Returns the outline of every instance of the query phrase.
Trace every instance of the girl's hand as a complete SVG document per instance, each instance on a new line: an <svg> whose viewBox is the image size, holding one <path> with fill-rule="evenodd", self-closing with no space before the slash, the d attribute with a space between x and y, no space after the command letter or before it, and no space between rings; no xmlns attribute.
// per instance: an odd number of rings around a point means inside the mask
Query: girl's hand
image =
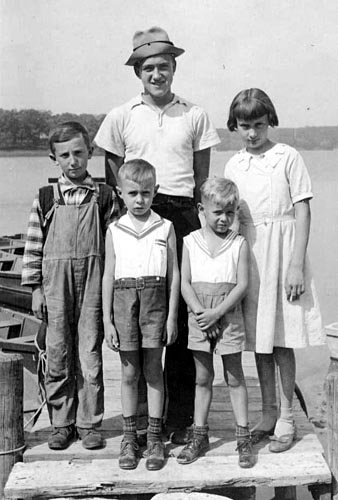
<svg viewBox="0 0 338 500"><path fill-rule="evenodd" d="M300 295L304 293L305 291L304 278L304 274L302 268L298 266L295 266L291 264L288 270L285 282L285 288L287 299L291 302L300 298Z"/></svg>
<svg viewBox="0 0 338 500"><path fill-rule="evenodd" d="M108 347L112 350L116 352L119 351L119 346L120 348L118 335L114 326L112 323L104 323L104 330L105 340L107 344Z"/></svg>
<svg viewBox="0 0 338 500"><path fill-rule="evenodd" d="M216 324L219 319L219 317L218 312L214 309L205 309L201 312L199 312L195 314L196 320L198 324L202 331L206 331L208 330Z"/></svg>
<svg viewBox="0 0 338 500"><path fill-rule="evenodd" d="M176 320L172 319L173 318L168 317L164 331L163 338L162 337L163 342L166 346L171 345L176 341L178 333L177 324Z"/></svg>

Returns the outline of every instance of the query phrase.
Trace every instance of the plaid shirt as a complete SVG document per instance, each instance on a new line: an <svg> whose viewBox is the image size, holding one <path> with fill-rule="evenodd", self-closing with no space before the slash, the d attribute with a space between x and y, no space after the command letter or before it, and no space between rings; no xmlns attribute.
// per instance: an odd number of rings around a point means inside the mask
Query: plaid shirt
<svg viewBox="0 0 338 500"><path fill-rule="evenodd" d="M21 284L24 286L41 286L42 282L42 265L44 241L43 231L44 223L44 217L39 200L39 194L37 194L33 201L28 224L27 233L22 269L22 279ZM75 185L63 175L59 178L58 182L66 205L80 205L86 197L88 190L95 191L95 184L89 173L81 185ZM117 219L119 215L119 205L116 199L116 196L113 190L110 211L109 221Z"/></svg>

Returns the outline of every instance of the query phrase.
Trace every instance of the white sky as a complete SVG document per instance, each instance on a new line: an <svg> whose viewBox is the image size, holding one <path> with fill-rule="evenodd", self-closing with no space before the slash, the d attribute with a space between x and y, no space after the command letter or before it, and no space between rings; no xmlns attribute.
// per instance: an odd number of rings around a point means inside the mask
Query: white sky
<svg viewBox="0 0 338 500"><path fill-rule="evenodd" d="M190 101L200 104L206 109L217 127L224 127L230 102L237 92L247 87L260 87L270 95L276 107L281 126L338 125L337 107L338 73L338 0L0 0L0 107L7 109L31 108L61 112L101 114L128 100L141 90L141 86L132 69L124 65L132 50L132 37L135 31L157 25L163 27L177 46L184 48L186 52L178 58L173 90Z"/></svg>

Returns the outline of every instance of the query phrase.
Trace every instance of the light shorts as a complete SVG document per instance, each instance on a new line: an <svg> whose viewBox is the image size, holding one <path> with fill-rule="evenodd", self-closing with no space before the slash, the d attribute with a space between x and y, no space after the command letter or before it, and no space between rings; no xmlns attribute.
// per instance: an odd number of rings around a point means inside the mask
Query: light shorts
<svg viewBox="0 0 338 500"><path fill-rule="evenodd" d="M113 303L114 323L116 329L119 337L120 347L120 351L134 351L140 348L158 348L164 345L162 338L167 316L166 289L166 279L158 276L148 276L137 278L123 278L114 281L114 299Z"/></svg>
<svg viewBox="0 0 338 500"><path fill-rule="evenodd" d="M189 316L188 321L189 332L188 343L188 349L223 355L232 354L243 351L245 347L245 335L243 318L240 303L236 308L229 312L219 320L218 325L221 331L220 335L214 344L208 339L199 327L192 311L188 309ZM206 308L214 308L222 302L234 286L234 284L226 283L218 283L196 282L191 284L202 306Z"/></svg>

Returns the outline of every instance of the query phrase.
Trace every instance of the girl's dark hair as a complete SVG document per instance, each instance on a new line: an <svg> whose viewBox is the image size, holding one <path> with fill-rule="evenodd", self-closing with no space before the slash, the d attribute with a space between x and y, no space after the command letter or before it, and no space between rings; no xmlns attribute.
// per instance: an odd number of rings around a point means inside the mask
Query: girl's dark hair
<svg viewBox="0 0 338 500"><path fill-rule="evenodd" d="M278 126L278 118L273 104L271 100L265 92L256 88L252 88L240 91L233 100L230 107L229 116L227 123L227 127L231 131L237 130L237 119L252 120L259 118L267 114L269 126Z"/></svg>
<svg viewBox="0 0 338 500"><path fill-rule="evenodd" d="M55 151L54 143L56 143L69 141L70 140L77 136L82 135L85 143L89 151L91 143L87 129L80 123L75 121L68 121L56 125L51 131L49 135L49 144L50 150L54 155Z"/></svg>

